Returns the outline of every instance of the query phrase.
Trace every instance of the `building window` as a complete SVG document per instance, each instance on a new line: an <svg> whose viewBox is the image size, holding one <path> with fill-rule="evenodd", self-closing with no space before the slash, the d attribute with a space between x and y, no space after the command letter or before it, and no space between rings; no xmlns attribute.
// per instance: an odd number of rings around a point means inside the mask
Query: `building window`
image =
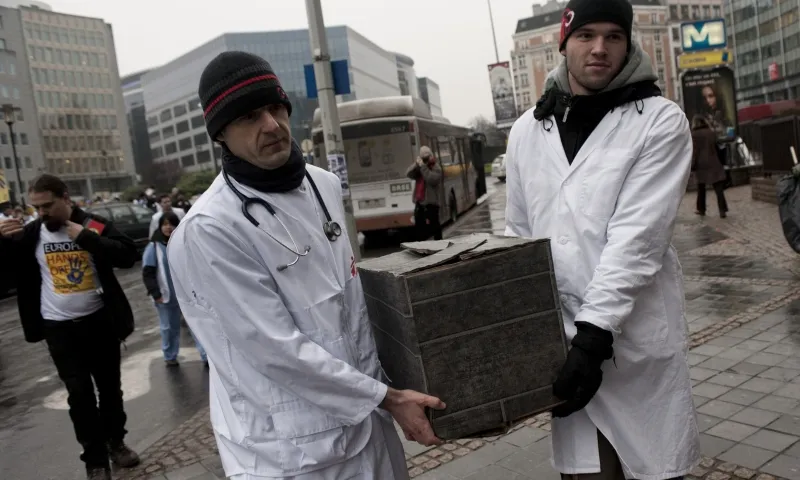
<svg viewBox="0 0 800 480"><path fill-rule="evenodd" d="M189 131L189 125L188 121L182 121L176 124L176 130L178 134L184 133L188 131Z"/></svg>
<svg viewBox="0 0 800 480"><path fill-rule="evenodd" d="M692 19L699 19L700 17L700 6L696 5L693 5L692 8Z"/></svg>
<svg viewBox="0 0 800 480"><path fill-rule="evenodd" d="M189 137L179 140L179 149L182 151L188 150L192 148L192 141L190 137Z"/></svg>
<svg viewBox="0 0 800 480"><path fill-rule="evenodd" d="M656 48L655 52L656 62L658 63L662 63L663 61L663 53L661 49L660 48Z"/></svg>
<svg viewBox="0 0 800 480"><path fill-rule="evenodd" d="M6 156L5 158L4 156L5 168L7 170L11 170L13 169L13 165L11 159L11 157Z"/></svg>
<svg viewBox="0 0 800 480"><path fill-rule="evenodd" d="M161 132L157 130L149 133L149 141L152 143L157 142L161 140Z"/></svg>
<svg viewBox="0 0 800 480"><path fill-rule="evenodd" d="M520 86L523 87L528 87L529 85L528 75L525 73L524 73L520 75Z"/></svg>
<svg viewBox="0 0 800 480"><path fill-rule="evenodd" d="M173 114L176 118L185 114L186 114L187 110L186 106L182 104L178 105L173 108Z"/></svg>
<svg viewBox="0 0 800 480"><path fill-rule="evenodd" d="M33 169L31 157L26 156L24 160L25 164L25 168L29 169Z"/></svg>
<svg viewBox="0 0 800 480"><path fill-rule="evenodd" d="M208 143L208 137L207 133L202 133L194 136L194 143L197 147L198 146L204 145Z"/></svg>
<svg viewBox="0 0 800 480"><path fill-rule="evenodd" d="M181 158L181 163L184 168L186 168L190 167L194 165L194 155L186 155L182 157Z"/></svg>
<svg viewBox="0 0 800 480"><path fill-rule="evenodd" d="M653 37L655 42L659 42L661 41L660 32L656 31L655 33L654 31Z"/></svg>
<svg viewBox="0 0 800 480"><path fill-rule="evenodd" d="M204 150L196 153L197 161L198 164L207 163L211 161L211 155L209 151L208 150Z"/></svg>
<svg viewBox="0 0 800 480"><path fill-rule="evenodd" d="M689 11L689 6L687 5L681 5L680 8L681 14L681 18L682 20L686 20L690 18Z"/></svg>
<svg viewBox="0 0 800 480"><path fill-rule="evenodd" d="M652 13L651 16L651 24L658 24L659 22L659 15L656 13Z"/></svg>
<svg viewBox="0 0 800 480"><path fill-rule="evenodd" d="M0 50L7 50L6 43L5 39L0 38Z"/></svg>
<svg viewBox="0 0 800 480"><path fill-rule="evenodd" d="M28 145L29 143L28 137L27 133L20 133L20 141L21 145Z"/></svg>
<svg viewBox="0 0 800 480"><path fill-rule="evenodd" d="M191 123L192 129L200 128L204 126L205 124L204 120L202 116L196 116L191 119Z"/></svg>
<svg viewBox="0 0 800 480"><path fill-rule="evenodd" d="M193 111L197 110L201 108L201 106L199 98L194 98L188 102L188 107L189 111Z"/></svg>
<svg viewBox="0 0 800 480"><path fill-rule="evenodd" d="M174 142L167 144L165 147L165 154L168 155L173 154L177 152L177 147L175 142Z"/></svg>
<svg viewBox="0 0 800 480"><path fill-rule="evenodd" d="M175 135L175 131L173 126L168 126L162 130L162 135L164 139L170 138L174 136Z"/></svg>
<svg viewBox="0 0 800 480"><path fill-rule="evenodd" d="M161 157L162 155L162 149L161 147L157 147L152 149L151 150L151 155L153 159L157 159Z"/></svg>
<svg viewBox="0 0 800 480"><path fill-rule="evenodd" d="M665 77L664 70L663 68L658 68L658 76L659 82L663 84L664 82Z"/></svg>
<svg viewBox="0 0 800 480"><path fill-rule="evenodd" d="M171 110L167 109L163 111L162 111L160 115L160 121L163 122L170 120L172 117Z"/></svg>
<svg viewBox="0 0 800 480"><path fill-rule="evenodd" d="M674 21L675 20L679 20L678 10L678 6L676 5L670 5L669 9L670 11L670 19Z"/></svg>
<svg viewBox="0 0 800 480"><path fill-rule="evenodd" d="M704 5L703 7L702 5L703 18L707 18L706 19L711 17L711 9L709 5Z"/></svg>
<svg viewBox="0 0 800 480"><path fill-rule="evenodd" d="M0 144L5 145L9 144L8 143L8 137L6 133L0 133Z"/></svg>
<svg viewBox="0 0 800 480"><path fill-rule="evenodd" d="M719 5L713 5L712 7L713 17L717 18L721 17L721 10Z"/></svg>
<svg viewBox="0 0 800 480"><path fill-rule="evenodd" d="M158 125L158 117L156 116L149 116L147 119L147 126L150 127Z"/></svg>
<svg viewBox="0 0 800 480"><path fill-rule="evenodd" d="M677 28L673 28L672 31L672 40L676 42L679 42L680 40L680 33L678 29Z"/></svg>

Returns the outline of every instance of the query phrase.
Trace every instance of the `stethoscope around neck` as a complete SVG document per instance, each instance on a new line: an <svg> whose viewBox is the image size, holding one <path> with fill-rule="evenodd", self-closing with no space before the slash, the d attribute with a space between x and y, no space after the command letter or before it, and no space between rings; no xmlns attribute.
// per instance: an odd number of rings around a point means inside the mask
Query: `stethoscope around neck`
<svg viewBox="0 0 800 480"><path fill-rule="evenodd" d="M297 264L301 257L307 256L312 248L307 244L301 252L290 231L281 219L276 214L276 212L270 203L263 199L258 197L249 197L243 194L240 190L236 188L224 168L222 171L225 182L242 203L241 208L243 216L252 224L268 235L271 239L297 257L290 263L277 266L278 271L284 271L289 267ZM249 211L251 205L259 205L265 208L279 223L283 227L292 243L294 248L290 247L268 231L260 227L260 223L255 218ZM305 176L308 180L314 192L315 196L323 211L326 220L323 224L323 232L331 243L336 241L343 232L339 224L333 220L319 191L313 179L310 174L306 171Z"/></svg>

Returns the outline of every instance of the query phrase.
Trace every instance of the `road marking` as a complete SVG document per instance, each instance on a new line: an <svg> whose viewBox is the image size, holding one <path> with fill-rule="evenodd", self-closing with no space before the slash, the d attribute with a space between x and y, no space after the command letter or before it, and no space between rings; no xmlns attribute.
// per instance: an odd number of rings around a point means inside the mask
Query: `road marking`
<svg viewBox="0 0 800 480"><path fill-rule="evenodd" d="M138 352L123 359L121 367L121 377L124 400L130 401L145 395L151 391L150 370L153 362L158 362L157 367L165 368L163 364L163 355L161 349ZM49 409L58 410L68 410L67 393L63 386L43 399L43 406ZM180 358L182 363L195 362L200 362L201 358L196 348L188 345L181 350Z"/></svg>

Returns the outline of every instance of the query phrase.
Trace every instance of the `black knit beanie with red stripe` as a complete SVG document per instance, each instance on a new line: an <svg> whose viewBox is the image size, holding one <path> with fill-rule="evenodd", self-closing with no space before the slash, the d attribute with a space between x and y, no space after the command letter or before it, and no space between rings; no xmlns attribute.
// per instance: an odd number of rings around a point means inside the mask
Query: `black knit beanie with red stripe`
<svg viewBox="0 0 800 480"><path fill-rule="evenodd" d="M268 105L281 104L285 106L291 116L292 106L277 76L268 62L260 57L249 53L238 51L228 51L220 54L208 64L201 75L198 92L201 102L208 133L214 141L228 124L252 111Z"/></svg>

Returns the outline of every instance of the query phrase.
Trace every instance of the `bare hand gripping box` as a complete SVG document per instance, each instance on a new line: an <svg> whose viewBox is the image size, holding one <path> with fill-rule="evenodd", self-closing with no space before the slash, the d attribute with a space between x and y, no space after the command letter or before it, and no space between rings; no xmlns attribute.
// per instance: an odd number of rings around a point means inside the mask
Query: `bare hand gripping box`
<svg viewBox="0 0 800 480"><path fill-rule="evenodd" d="M381 363L393 388L418 390L438 397L448 404L445 410L428 412L434 431L442 440L503 433L520 420L548 410L561 403L552 393L552 385L566 357L567 348L552 261L549 240L533 240L477 234L440 241L403 244L404 251L363 262L358 266Z"/></svg>

